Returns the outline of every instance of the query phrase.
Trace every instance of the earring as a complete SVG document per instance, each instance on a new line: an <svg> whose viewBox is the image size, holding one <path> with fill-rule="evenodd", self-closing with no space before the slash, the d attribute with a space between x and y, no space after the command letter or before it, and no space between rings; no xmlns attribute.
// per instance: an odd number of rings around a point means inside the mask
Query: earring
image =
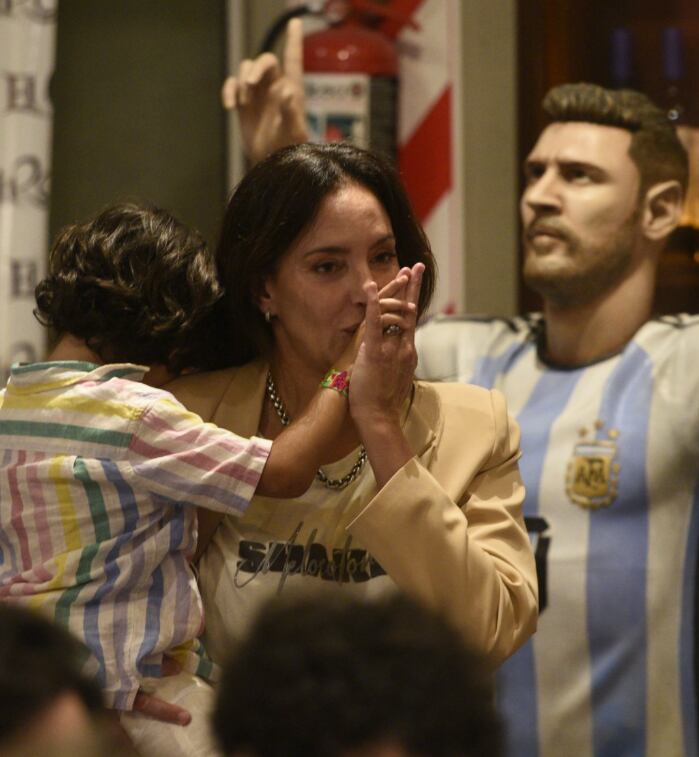
<svg viewBox="0 0 699 757"><path fill-rule="evenodd" d="M270 311L265 311L264 316L265 321L269 324L271 321L272 315Z"/></svg>

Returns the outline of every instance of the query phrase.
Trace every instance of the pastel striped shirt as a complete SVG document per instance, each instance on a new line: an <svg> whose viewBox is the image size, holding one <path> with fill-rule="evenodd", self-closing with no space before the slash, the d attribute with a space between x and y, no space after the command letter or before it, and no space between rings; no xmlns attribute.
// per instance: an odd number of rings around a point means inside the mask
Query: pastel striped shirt
<svg viewBox="0 0 699 757"><path fill-rule="evenodd" d="M197 639L203 628L203 606L189 561L197 541L194 505L231 514L242 514L248 506L266 462L272 442L260 438L245 439L203 421L166 392L141 383L146 367L129 364L95 366L90 363L68 361L14 365L6 389L0 396L0 599L21 602L49 614L81 638L92 652L108 706L130 710L142 676L159 676L164 651L172 652L186 669L209 678L215 674Z"/></svg>

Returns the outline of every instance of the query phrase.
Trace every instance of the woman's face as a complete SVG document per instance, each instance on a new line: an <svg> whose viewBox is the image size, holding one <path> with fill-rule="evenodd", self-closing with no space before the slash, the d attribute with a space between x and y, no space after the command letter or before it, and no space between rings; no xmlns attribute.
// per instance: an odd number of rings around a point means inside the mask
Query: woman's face
<svg viewBox="0 0 699 757"><path fill-rule="evenodd" d="M271 323L275 340L275 357L283 363L304 365L319 375L326 372L340 355L364 318L365 308L364 284L372 280L381 288L395 276L399 269L394 236L390 221L382 205L370 191L358 184L352 183L343 186L323 200L316 218L310 227L298 237L281 259L274 275L265 281L265 291L259 302L261 310L273 316Z"/></svg>

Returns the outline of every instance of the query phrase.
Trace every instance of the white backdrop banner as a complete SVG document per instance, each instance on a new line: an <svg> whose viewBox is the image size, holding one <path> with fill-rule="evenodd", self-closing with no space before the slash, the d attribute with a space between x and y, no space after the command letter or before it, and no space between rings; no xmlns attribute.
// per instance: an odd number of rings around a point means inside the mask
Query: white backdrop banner
<svg viewBox="0 0 699 757"><path fill-rule="evenodd" d="M47 250L48 214L52 113L48 90L54 63L55 33L58 0L0 0L0 326L0 378L4 385L11 363L44 358L45 338L44 330L33 316L35 286L44 274Z"/></svg>

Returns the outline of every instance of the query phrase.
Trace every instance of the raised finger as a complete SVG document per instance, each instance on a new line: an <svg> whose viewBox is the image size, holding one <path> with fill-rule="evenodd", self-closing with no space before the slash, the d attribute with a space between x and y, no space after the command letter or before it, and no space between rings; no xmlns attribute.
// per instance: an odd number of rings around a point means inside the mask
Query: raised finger
<svg viewBox="0 0 699 757"><path fill-rule="evenodd" d="M417 305L419 300L420 289L425 268L424 263L416 263L411 270L411 277L406 289L406 299L411 302Z"/></svg>
<svg viewBox="0 0 699 757"><path fill-rule="evenodd" d="M368 347L374 345L379 344L382 337L381 315L380 311L378 295L378 288L375 282L371 281L366 283L364 287L367 299L365 317L365 342Z"/></svg>
<svg viewBox="0 0 699 757"><path fill-rule="evenodd" d="M390 297L399 297L405 300L405 289L412 275L411 269L407 266L403 266L393 280L386 286L394 285L386 295ZM379 292L379 298L385 295L383 292Z"/></svg>
<svg viewBox="0 0 699 757"><path fill-rule="evenodd" d="M235 109L236 105L237 81L236 77L230 76L223 83L221 91L221 98L224 109Z"/></svg>
<svg viewBox="0 0 699 757"><path fill-rule="evenodd" d="M265 52L252 61L247 75L246 82L252 89L261 83L263 79L272 80L279 78L281 71L278 59L275 55L269 52Z"/></svg>
<svg viewBox="0 0 699 757"><path fill-rule="evenodd" d="M249 90L248 81L250 70L253 64L250 59L243 59L239 66L237 80L237 92L236 101L238 106L244 106L248 104L249 100Z"/></svg>
<svg viewBox="0 0 699 757"><path fill-rule="evenodd" d="M383 287L378 294L379 298L396 297L407 284L410 277L410 268L403 268L398 273L395 278Z"/></svg>
<svg viewBox="0 0 699 757"><path fill-rule="evenodd" d="M283 56L283 68L284 74L292 80L296 86L303 89L303 31L301 19L294 18L287 23Z"/></svg>
<svg viewBox="0 0 699 757"><path fill-rule="evenodd" d="M388 312L393 312L414 313L416 309L416 305L403 299L395 298L379 298L379 304L380 310L382 314Z"/></svg>

